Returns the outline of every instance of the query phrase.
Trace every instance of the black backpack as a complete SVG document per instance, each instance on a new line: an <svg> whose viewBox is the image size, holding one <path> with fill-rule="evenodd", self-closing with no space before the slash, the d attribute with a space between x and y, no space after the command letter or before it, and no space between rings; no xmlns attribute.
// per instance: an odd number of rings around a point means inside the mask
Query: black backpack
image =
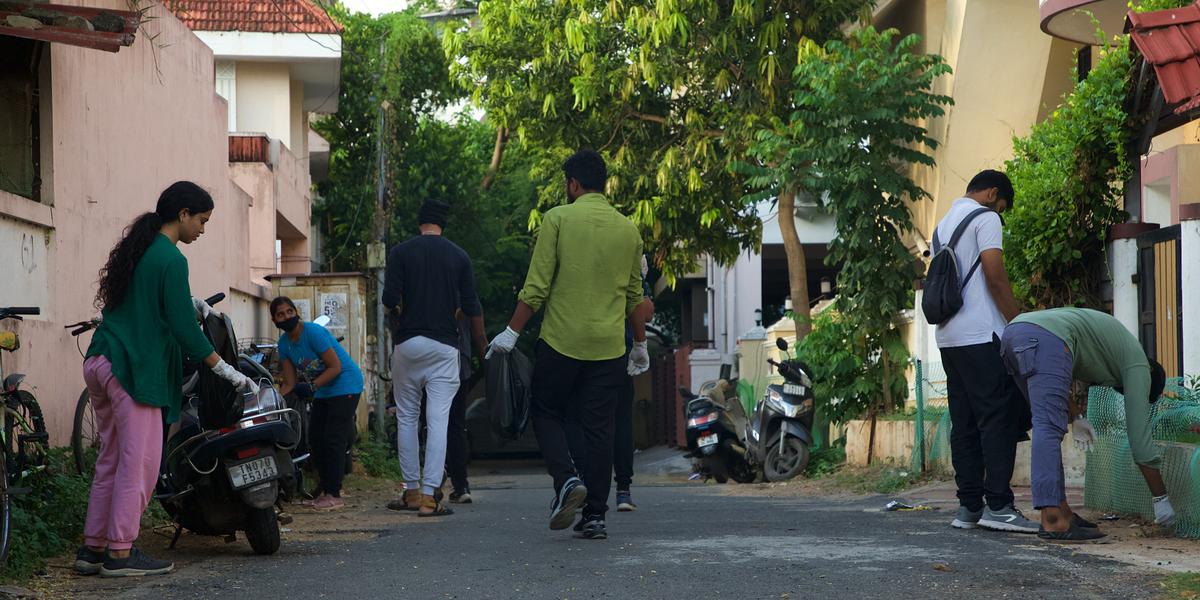
<svg viewBox="0 0 1200 600"><path fill-rule="evenodd" d="M978 257L964 278L960 279L957 259L954 250L960 238L971 221L979 215L987 212L991 209L981 207L967 215L954 231L948 244L944 248L939 244L936 227L932 239L934 255L929 266L923 288L922 308L928 322L932 324L941 324L953 317L961 308L963 303L962 292L980 264Z"/></svg>

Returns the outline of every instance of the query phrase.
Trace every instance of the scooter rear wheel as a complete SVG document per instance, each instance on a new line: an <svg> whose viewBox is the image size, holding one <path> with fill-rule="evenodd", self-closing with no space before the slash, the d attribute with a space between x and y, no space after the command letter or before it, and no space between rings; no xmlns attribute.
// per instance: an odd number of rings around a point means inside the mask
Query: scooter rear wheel
<svg viewBox="0 0 1200 600"><path fill-rule="evenodd" d="M247 518L246 535L248 541L255 554L262 555L272 555L280 548L281 542L279 526L274 507L269 507L262 509L251 509Z"/></svg>

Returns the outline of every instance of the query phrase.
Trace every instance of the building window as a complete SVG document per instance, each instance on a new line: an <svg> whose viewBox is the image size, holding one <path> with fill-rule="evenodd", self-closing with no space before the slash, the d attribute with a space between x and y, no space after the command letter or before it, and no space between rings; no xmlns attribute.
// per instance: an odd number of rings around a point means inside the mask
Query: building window
<svg viewBox="0 0 1200 600"><path fill-rule="evenodd" d="M41 109L40 63L44 52L44 43L14 37L0 36L0 55L6 58L0 62L0 190L41 202Z"/></svg>
<svg viewBox="0 0 1200 600"><path fill-rule="evenodd" d="M216 93L227 101L228 111L228 131L232 132L237 131L236 122L236 61L218 60L215 64Z"/></svg>

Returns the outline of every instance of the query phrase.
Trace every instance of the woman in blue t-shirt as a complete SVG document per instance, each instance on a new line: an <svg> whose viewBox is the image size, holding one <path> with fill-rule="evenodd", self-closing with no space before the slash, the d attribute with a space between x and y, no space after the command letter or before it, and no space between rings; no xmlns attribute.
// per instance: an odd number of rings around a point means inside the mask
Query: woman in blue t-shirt
<svg viewBox="0 0 1200 600"><path fill-rule="evenodd" d="M314 399L309 425L310 447L320 478L320 493L311 505L318 510L335 510L345 507L340 495L345 471L345 455L354 424L355 411L364 387L362 372L330 332L313 322L301 322L294 301L282 295L271 302L270 308L273 321L284 333L278 340L278 354L282 368L283 384L280 391L284 396L296 390L299 372L305 374Z"/></svg>

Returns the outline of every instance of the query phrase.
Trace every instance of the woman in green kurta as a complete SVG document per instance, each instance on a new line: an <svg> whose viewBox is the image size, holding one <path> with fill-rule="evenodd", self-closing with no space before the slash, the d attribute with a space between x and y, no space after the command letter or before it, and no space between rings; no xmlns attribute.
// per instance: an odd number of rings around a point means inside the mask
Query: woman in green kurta
<svg viewBox="0 0 1200 600"><path fill-rule="evenodd" d="M212 309L190 295L187 260L175 245L193 243L203 232L214 206L211 195L192 182L177 182L161 193L155 211L141 214L125 231L101 271L96 303L102 309L103 323L96 331L84 362L84 375L102 441L88 504L84 544L77 553L75 567L78 572L112 577L161 574L173 569L172 563L151 558L132 547L139 533L140 520L153 491L161 458L164 422L175 422L181 410L182 359L198 360L238 388L257 393L255 383L219 358L196 321Z"/></svg>

